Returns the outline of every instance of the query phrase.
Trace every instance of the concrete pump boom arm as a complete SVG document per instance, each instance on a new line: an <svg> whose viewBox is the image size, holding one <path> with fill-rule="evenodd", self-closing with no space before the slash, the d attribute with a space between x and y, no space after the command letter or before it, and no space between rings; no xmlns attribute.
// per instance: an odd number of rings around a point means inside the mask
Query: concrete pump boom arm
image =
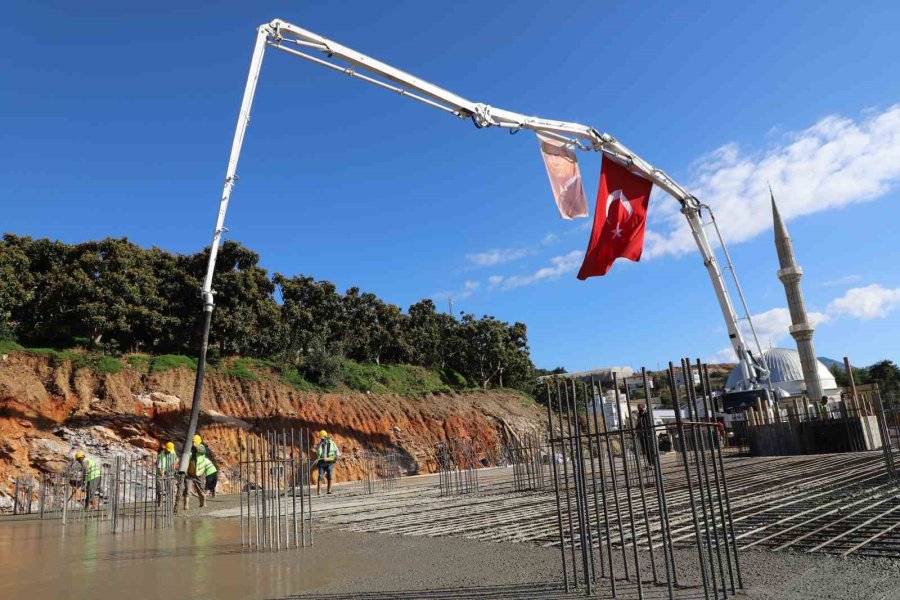
<svg viewBox="0 0 900 600"><path fill-rule="evenodd" d="M385 87L381 82L361 75L357 70L364 70L401 87L389 89L444 110L461 118L471 119L479 127L493 126L512 129L529 129L563 139L575 138L586 141L589 145L577 144L582 150L593 150L605 154L661 188L680 202L710 276L726 322L735 352L742 362L747 362L745 371L753 381L760 372L760 367L749 353L739 326L737 316L727 291L724 279L700 218L701 203L660 169L654 167L609 134L579 123L551 120L522 114L474 102L456 94L317 34L277 19L259 29L267 31L268 46ZM342 67L299 51L289 46L313 49L352 65L356 70Z"/></svg>
<svg viewBox="0 0 900 600"><path fill-rule="evenodd" d="M702 204L664 172L641 158L609 134L579 123L551 120L517 113L470 100L296 25L277 19L259 27L237 124L212 241L206 276L201 291L205 321L190 421L180 468L182 472L186 470L190 454L190 441L195 432L198 419L210 319L214 304L212 280L229 200L236 178L236 170L265 50L267 46L375 85L462 118L472 120L476 127L499 127L513 130L530 129L572 143L582 150L592 150L608 156L633 172L649 180L679 201L710 277L723 315L732 345L747 377L743 386L748 389L758 384L766 374L747 346L721 270L705 231L701 216ZM313 50L325 55L324 59L300 50ZM339 66L327 59L338 59L351 66Z"/></svg>

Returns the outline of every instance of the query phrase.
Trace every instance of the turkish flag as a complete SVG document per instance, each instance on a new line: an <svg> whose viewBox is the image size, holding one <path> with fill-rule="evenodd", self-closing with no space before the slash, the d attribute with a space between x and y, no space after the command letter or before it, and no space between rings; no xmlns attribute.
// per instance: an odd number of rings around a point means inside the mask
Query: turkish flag
<svg viewBox="0 0 900 600"><path fill-rule="evenodd" d="M642 253L647 211L652 182L634 174L605 155L602 161L601 175L590 242L582 265L577 277L582 280L592 276L602 276L608 272L616 258L622 257L638 262Z"/></svg>

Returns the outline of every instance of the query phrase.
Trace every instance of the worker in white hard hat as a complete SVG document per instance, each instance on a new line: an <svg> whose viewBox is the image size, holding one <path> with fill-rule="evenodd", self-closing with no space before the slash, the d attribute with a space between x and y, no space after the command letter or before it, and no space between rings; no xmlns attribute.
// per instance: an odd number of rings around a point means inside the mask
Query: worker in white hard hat
<svg viewBox="0 0 900 600"><path fill-rule="evenodd" d="M327 431L323 430L319 432L320 440L316 448L317 457L315 463L318 467L317 490L317 495L320 495L322 478L325 477L327 481L327 495L332 493L332 485L334 466L340 455L338 447Z"/></svg>

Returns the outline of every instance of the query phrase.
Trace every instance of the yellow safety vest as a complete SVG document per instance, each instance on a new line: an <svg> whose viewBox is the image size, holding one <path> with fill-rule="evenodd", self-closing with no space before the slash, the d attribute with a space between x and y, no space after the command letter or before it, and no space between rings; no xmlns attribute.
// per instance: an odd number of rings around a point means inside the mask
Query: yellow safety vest
<svg viewBox="0 0 900 600"><path fill-rule="evenodd" d="M164 474L174 467L177 461L177 453L165 451L158 454L157 461L157 466L160 472Z"/></svg>
<svg viewBox="0 0 900 600"><path fill-rule="evenodd" d="M196 476L208 476L217 472L217 469L213 463L204 455L198 455L196 460L195 471Z"/></svg>
<svg viewBox="0 0 900 600"><path fill-rule="evenodd" d="M82 460L82 464L85 472L84 478L85 484L95 479L99 478L101 474L100 469L92 459L86 457Z"/></svg>
<svg viewBox="0 0 900 600"><path fill-rule="evenodd" d="M320 460L328 460L333 461L336 459L338 451L336 443L328 437L317 445L317 458Z"/></svg>

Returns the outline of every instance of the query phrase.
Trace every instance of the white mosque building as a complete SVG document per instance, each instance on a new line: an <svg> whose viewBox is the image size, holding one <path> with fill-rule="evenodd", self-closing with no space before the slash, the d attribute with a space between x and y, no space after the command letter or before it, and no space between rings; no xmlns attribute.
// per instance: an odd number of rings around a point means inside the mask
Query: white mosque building
<svg viewBox="0 0 900 600"><path fill-rule="evenodd" d="M772 348L763 351L763 360L770 372L771 384L778 398L799 397L807 393L800 356L797 350L782 348ZM834 377L825 364L817 360L818 377L821 383L823 394L832 398L840 398L840 391ZM738 365L730 374L726 383L726 391L732 391L740 389L741 381L746 378L742 366ZM768 381L762 383L767 386Z"/></svg>

